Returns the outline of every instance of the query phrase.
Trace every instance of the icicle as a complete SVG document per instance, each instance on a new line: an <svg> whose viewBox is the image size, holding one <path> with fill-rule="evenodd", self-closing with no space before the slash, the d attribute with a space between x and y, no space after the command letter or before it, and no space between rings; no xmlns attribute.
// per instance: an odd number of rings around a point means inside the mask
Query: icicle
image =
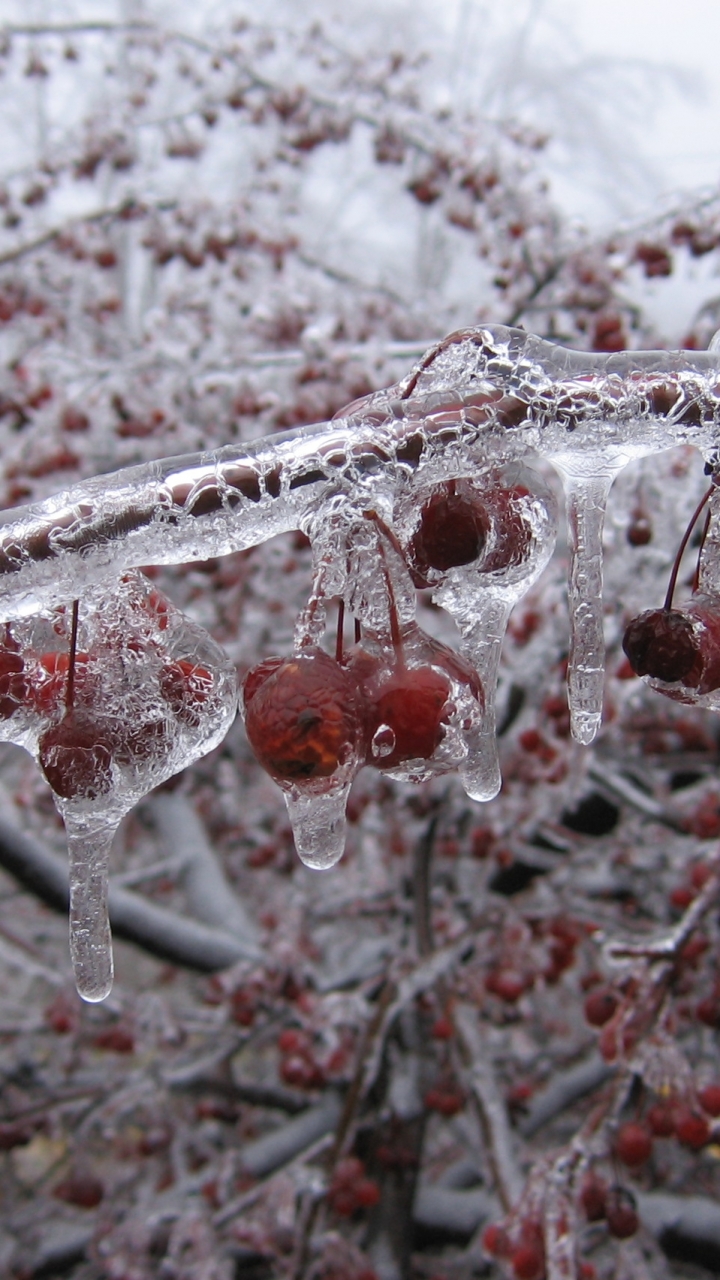
<svg viewBox="0 0 720 1280"><path fill-rule="evenodd" d="M284 793L289 818L292 828L297 853L307 867L317 870L331 869L340 859L344 851L346 834L346 805L353 778L322 793L304 793L296 789Z"/></svg>
<svg viewBox="0 0 720 1280"><path fill-rule="evenodd" d="M571 634L568 670L568 692L572 734L578 742L588 746L593 740L601 724L604 684L604 656L602 577L602 541L606 504L613 480L629 460L628 455L613 453L586 456L576 453L553 456L551 460L561 476L566 499L569 551L568 593Z"/></svg>
<svg viewBox="0 0 720 1280"><path fill-rule="evenodd" d="M460 623L462 638L462 651L477 671L484 691L484 709L480 723L471 734L465 735L469 754L459 770L468 797L478 801L488 801L499 793L501 780L496 731L496 689L503 641L512 609L525 592L524 586L503 588L488 588L478 599L473 620ZM442 604L442 592L437 592L437 600Z"/></svg>
<svg viewBox="0 0 720 1280"><path fill-rule="evenodd" d="M82 999L93 1004L104 1000L111 991L113 980L113 959L108 907L109 856L117 822L100 822L89 824L66 813L65 819L69 859L70 911L70 951L77 990Z"/></svg>

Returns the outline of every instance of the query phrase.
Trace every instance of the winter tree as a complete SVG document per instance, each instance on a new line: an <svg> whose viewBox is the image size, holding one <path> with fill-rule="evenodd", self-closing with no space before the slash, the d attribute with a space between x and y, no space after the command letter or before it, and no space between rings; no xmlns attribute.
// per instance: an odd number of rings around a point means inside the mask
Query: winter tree
<svg viewBox="0 0 720 1280"><path fill-rule="evenodd" d="M716 301L708 296L687 333L657 333L643 303L643 281L661 285L720 248L720 196L677 199L644 223L593 236L563 217L548 182L550 137L531 124L523 100L489 85L482 113L440 102L425 57L381 40L343 42L335 28L223 16L199 29L140 9L109 20L49 7L5 27L0 55L6 135L0 194L0 417L3 507L0 535L3 921L0 925L2 1270L15 1277L355 1280L490 1276L542 1280L703 1275L718 1270L719 789L715 779L720 678L717 457L720 423Z"/></svg>

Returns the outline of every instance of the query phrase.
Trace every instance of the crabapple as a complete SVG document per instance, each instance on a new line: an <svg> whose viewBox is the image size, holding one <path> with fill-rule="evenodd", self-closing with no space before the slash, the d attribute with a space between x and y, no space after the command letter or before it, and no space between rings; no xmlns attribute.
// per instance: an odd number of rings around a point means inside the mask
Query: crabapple
<svg viewBox="0 0 720 1280"><path fill-rule="evenodd" d="M247 674L243 690L245 728L252 748L263 767L281 785L331 777L344 767L363 758L365 745L365 716L355 681L349 671L322 650L312 649L286 659L268 660Z"/></svg>
<svg viewBox="0 0 720 1280"><path fill-rule="evenodd" d="M622 1125L616 1136L614 1147L615 1154L620 1161L632 1169L639 1167L649 1159L652 1151L652 1136L648 1129L642 1124L635 1122L629 1122Z"/></svg>
<svg viewBox="0 0 720 1280"><path fill-rule="evenodd" d="M612 1018L618 1007L618 997L610 987L601 987L589 993L584 1002L584 1010L586 1019L591 1026L602 1027Z"/></svg>
<svg viewBox="0 0 720 1280"><path fill-rule="evenodd" d="M610 1234L618 1239L628 1239L637 1232L639 1224L635 1198L630 1191L620 1186L616 1186L607 1191L606 1202L606 1218Z"/></svg>
<svg viewBox="0 0 720 1280"><path fill-rule="evenodd" d="M112 743L94 719L86 713L70 710L61 720L51 725L40 737L38 747L40 767L55 794L66 800L93 800L108 793L112 786L112 768L113 754Z"/></svg>
<svg viewBox="0 0 720 1280"><path fill-rule="evenodd" d="M160 690L176 719L189 727L198 727L201 717L201 708L210 695L213 684L212 674L205 668L187 659L181 659L166 662L160 672L159 678Z"/></svg>
<svg viewBox="0 0 720 1280"><path fill-rule="evenodd" d="M623 636L623 649L634 672L639 676L647 676L669 683L681 681L687 683L700 676L700 664L696 633L691 621L684 613L678 610L661 608L644 612L630 622Z"/></svg>
<svg viewBox="0 0 720 1280"><path fill-rule="evenodd" d="M438 486L421 509L419 526L409 543L408 552L411 574L416 587L428 586L428 570L445 571L476 561L483 552L490 526L489 516L477 492L469 482L460 480L447 482Z"/></svg>

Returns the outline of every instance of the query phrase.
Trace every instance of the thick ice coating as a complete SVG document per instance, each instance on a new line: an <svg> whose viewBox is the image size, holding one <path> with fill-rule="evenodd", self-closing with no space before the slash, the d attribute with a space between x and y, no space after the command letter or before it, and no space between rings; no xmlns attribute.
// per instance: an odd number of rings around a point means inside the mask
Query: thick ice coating
<svg viewBox="0 0 720 1280"><path fill-rule="evenodd" d="M187 562L250 547L282 531L301 528L310 532L321 585L298 628L297 650L319 645L325 624L323 600L339 596L386 661L388 688L370 691L385 718L373 723L368 757L352 756L400 776L419 777L448 767L459 768L470 796L482 800L494 795L500 783L495 746L494 693L501 646L510 610L539 574L552 551L555 527L554 499L528 461L553 463L562 479L568 505L570 623L569 696L573 734L590 743L600 722L604 665L602 626L602 527L611 481L627 461L688 441L712 461L720 443L720 352L626 352L608 356L572 352L512 328L489 326L459 331L436 344L401 383L350 405L335 420L260 442L128 469L83 483L39 505L6 513L0 524L0 618L13 622L0 647L0 732L35 753L71 830L85 840L84 816L101 809L109 831L141 794L221 740L235 712L235 694L230 665L213 643L169 606L156 609L151 589L131 571L142 564ZM460 626L465 658L478 673L481 697L434 659L400 658L392 623L410 637L415 607L414 583L427 585ZM287 778L286 795L301 855L315 865L330 865L341 852L348 770L323 787L303 789ZM399 712L402 662L424 675L429 731L415 760L399 744L406 732ZM78 598L82 602L73 717L62 700L66 679L57 610ZM96 876L81 889L96 922L81 948L88 954L103 950L101 859ZM716 501L700 582L704 598L718 598ZM705 673L691 697L716 700ZM88 746L87 717L100 720L96 741ZM701 640L710 624L700 615L693 623ZM107 832L91 837L99 851Z"/></svg>
<svg viewBox="0 0 720 1280"><path fill-rule="evenodd" d="M76 648L72 657L72 610L44 611L6 628L5 654L20 655L23 671L13 671L15 704L0 720L0 736L26 748L36 757L65 822L70 858L70 915L71 953L79 993L90 1002L105 998L112 983L112 961L107 906L109 853L119 821L146 793L217 745L224 737L238 709L235 669L212 638L155 590L143 575L131 571L111 588L91 588L78 603Z"/></svg>

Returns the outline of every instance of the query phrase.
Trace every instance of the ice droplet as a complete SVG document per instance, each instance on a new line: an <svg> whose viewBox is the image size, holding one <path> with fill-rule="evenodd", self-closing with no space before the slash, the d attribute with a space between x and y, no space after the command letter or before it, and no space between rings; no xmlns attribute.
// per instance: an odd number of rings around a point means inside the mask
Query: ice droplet
<svg viewBox="0 0 720 1280"><path fill-rule="evenodd" d="M307 867L317 870L325 870L334 866L340 859L344 851L346 834L346 805L352 779L323 792L303 793L296 789L284 793L289 818L293 832L297 852L301 860Z"/></svg>
<svg viewBox="0 0 720 1280"><path fill-rule="evenodd" d="M71 958L77 990L82 999L90 1003L100 1002L108 996L113 984L113 955L108 909L109 860L111 847L117 824L96 823L91 826L66 815L66 829L69 859L70 909L69 921Z"/></svg>
<svg viewBox="0 0 720 1280"><path fill-rule="evenodd" d="M568 696L573 737L581 744L590 745L601 724L605 673L605 650L603 630L602 541L607 499L614 479L630 459L626 453L609 452L603 455L554 454L551 459L562 480L566 500L569 551L568 596L571 635L568 668Z"/></svg>

